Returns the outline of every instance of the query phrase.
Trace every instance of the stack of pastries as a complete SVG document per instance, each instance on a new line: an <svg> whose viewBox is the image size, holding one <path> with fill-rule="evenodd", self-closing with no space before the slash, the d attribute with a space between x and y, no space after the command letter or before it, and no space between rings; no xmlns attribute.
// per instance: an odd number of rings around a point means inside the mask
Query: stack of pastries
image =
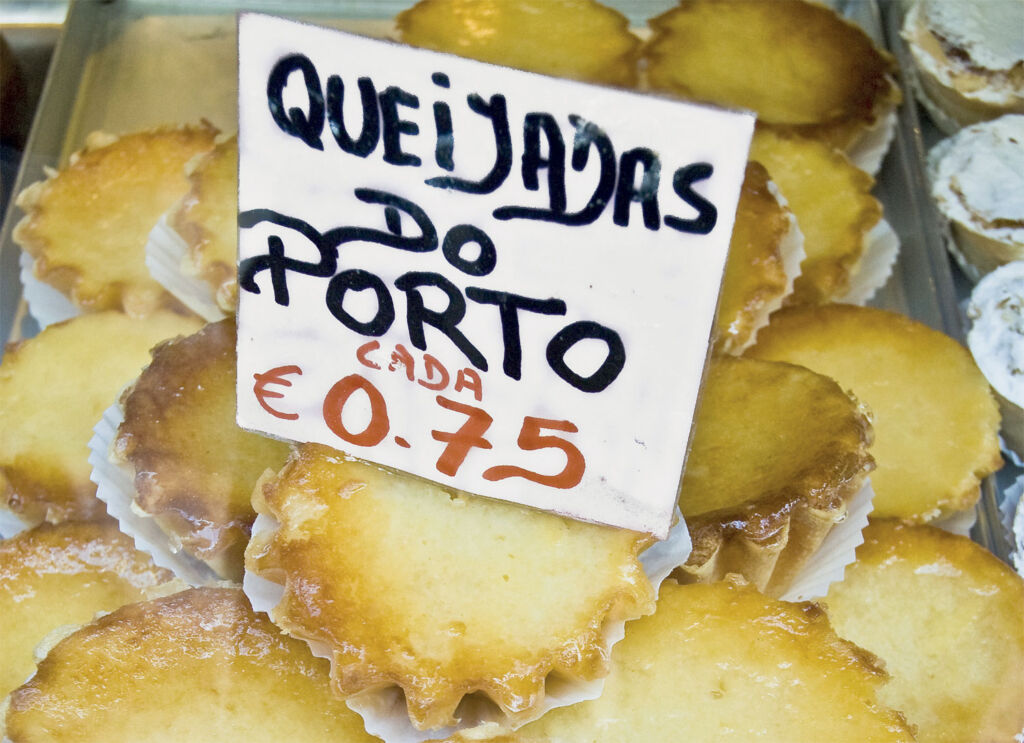
<svg viewBox="0 0 1024 743"><path fill-rule="evenodd" d="M39 278L65 293L81 314L7 350L0 373L0 692L0 733L11 743L190 741L237 734L255 741L523 741L982 741L1010 740L1024 728L1024 580L977 544L934 527L973 509L980 480L999 468L998 409L983 377L958 342L896 313L858 306L887 276L869 268L887 248L882 207L870 193L879 147L898 97L892 59L833 11L803 0L688 0L652 21L649 41L640 41L622 15L591 0L423 0L397 17L394 31L403 42L540 72L758 110L760 120L741 196L704 388L678 499L681 521L667 541L461 493L318 445L289 446L236 428L235 419L235 142L203 124L89 139L86 149L19 199L25 215L16 233ZM177 298L141 270L151 232L181 240L179 272L206 297ZM852 563L833 543L870 501L875 513ZM795 584L837 558L839 573L818 584L817 602L793 600ZM229 317L206 324L190 310L200 305ZM110 243L81 244L70 238L105 230ZM579 28L567 43L559 29Z"/></svg>

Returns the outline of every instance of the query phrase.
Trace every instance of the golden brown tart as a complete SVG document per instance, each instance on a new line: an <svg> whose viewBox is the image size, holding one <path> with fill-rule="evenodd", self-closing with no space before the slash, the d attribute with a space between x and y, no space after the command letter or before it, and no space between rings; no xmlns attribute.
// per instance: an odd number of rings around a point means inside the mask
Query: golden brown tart
<svg viewBox="0 0 1024 743"><path fill-rule="evenodd" d="M181 269L186 275L197 277L210 287L211 296L221 310L228 314L234 314L237 301L237 170L238 156L237 137L233 136L221 142L188 166L189 191L169 216L170 227L186 242L187 250Z"/></svg>
<svg viewBox="0 0 1024 743"><path fill-rule="evenodd" d="M871 478L875 492L874 515L923 522L973 507L979 496L979 481L1002 465L998 442L999 412L988 385L966 349L949 337L903 315L879 309L837 304L786 308L774 314L768 327L759 332L757 343L745 352L748 357L797 363L831 377L870 408L876 437L871 452L878 466Z"/></svg>
<svg viewBox="0 0 1024 743"><path fill-rule="evenodd" d="M870 232L882 218L882 205L872 196L873 178L855 166L841 153L819 142L759 128L752 141L750 157L762 163L796 217L798 226L803 234L806 256L787 303L816 303L837 300L846 294L865 254Z"/></svg>
<svg viewBox="0 0 1024 743"><path fill-rule="evenodd" d="M13 512L27 524L106 517L104 505L95 497L96 485L89 480L88 443L104 410L115 402L122 387L136 377L146 363L149 349L160 341L199 329L200 321L162 310L144 319L134 319L119 312L109 311L86 315L46 328L37 336L8 347L0 369L0 506Z"/></svg>
<svg viewBox="0 0 1024 743"><path fill-rule="evenodd" d="M82 310L120 309L140 316L162 306L184 311L182 305L152 279L145 265L145 244L154 225L188 190L184 167L192 157L213 147L216 129L204 125L157 129L120 136L92 133L87 139L85 148L73 155L65 167L26 189L18 198L18 206L26 213L13 232L14 239L34 260L34 274L64 293Z"/></svg>
<svg viewBox="0 0 1024 743"><path fill-rule="evenodd" d="M656 613L627 625L626 638L613 649L611 673L600 698L553 711L502 740L506 743L645 743L683 740L695 743L769 741L828 741L832 743L877 743L915 740L904 718L877 699L886 675L874 656L835 635L824 612L813 603L787 603L767 598L749 586L730 580L718 583L682 586L668 581L662 586Z"/></svg>
<svg viewBox="0 0 1024 743"><path fill-rule="evenodd" d="M466 695L488 698L513 722L527 718L543 702L549 673L571 679L595 679L607 673L607 649L602 634L607 623L634 618L653 610L654 591L637 557L651 541L647 535L577 521L507 503L477 497L356 461L321 445L301 445L279 474L265 482L253 496L258 513L272 516L279 526L265 534L255 530L246 555L246 569L283 587L284 595L270 615L288 634L311 642L331 655L333 687L343 698L368 689L397 686L404 690L410 721L421 730L455 724L455 708Z"/></svg>
<svg viewBox="0 0 1024 743"><path fill-rule="evenodd" d="M864 31L823 5L802 0L683 0L678 6L649 21L653 34L644 49L649 87L691 100L756 111L760 122L777 131L808 136L844 150L856 144L858 139L899 101L899 92L891 78L896 66L890 55L876 47Z"/></svg>
<svg viewBox="0 0 1024 743"><path fill-rule="evenodd" d="M165 342L152 350L152 361L121 399L125 415L112 448L112 455L131 469L136 487L135 505L153 517L174 543L213 568L222 577L241 581L245 551L255 514L249 501L256 481L267 468L280 469L288 455L288 444L240 429L235 422L235 323L231 319L208 325L194 335Z"/></svg>
<svg viewBox="0 0 1024 743"><path fill-rule="evenodd" d="M802 238L796 226L792 211L781 203L765 168L757 162L748 162L738 204L720 296L714 331L714 349L716 353L739 353L754 340L757 330L767 324L770 313L780 307L783 299L793 290L793 279L799 271L799 263L803 254Z"/></svg>
<svg viewBox="0 0 1024 743"><path fill-rule="evenodd" d="M327 662L311 656L304 644L281 634L263 615L253 612L240 589L199 588L124 607L85 626L56 644L39 665L34 678L11 694L5 733L12 743L108 743L112 741L213 741L235 736L251 743L279 743L285 741L348 743L374 743L379 740L365 733L360 718L330 694Z"/></svg>
<svg viewBox="0 0 1024 743"><path fill-rule="evenodd" d="M693 553L674 576L685 582L720 580L726 573L738 573L770 595L781 595L834 527L846 517L849 504L862 487L874 463L867 450L873 436L867 412L833 380L797 365L723 356L713 361L707 374L678 501L693 542Z"/></svg>
<svg viewBox="0 0 1024 743"><path fill-rule="evenodd" d="M25 681L35 669L34 651L47 634L61 626L89 622L97 612L113 610L125 604L141 600L174 577L169 572L155 567L146 555L136 550L132 541L109 523L69 522L55 526L42 525L0 542L0 653L0 699Z"/></svg>
<svg viewBox="0 0 1024 743"><path fill-rule="evenodd" d="M824 601L837 632L883 658L892 678L879 695L884 702L903 710L923 743L959 743L963 741L1010 741L1024 729L1024 581L1011 568L971 540L925 525L907 525L884 519L870 524L864 533L865 540L842 582L833 585Z"/></svg>
<svg viewBox="0 0 1024 743"><path fill-rule="evenodd" d="M590 0L428 0L422 0L411 8L399 14L396 20L401 40L406 43L488 62L554 76L619 86L633 86L637 79L637 62L640 40L628 30L628 20L620 12Z"/></svg>

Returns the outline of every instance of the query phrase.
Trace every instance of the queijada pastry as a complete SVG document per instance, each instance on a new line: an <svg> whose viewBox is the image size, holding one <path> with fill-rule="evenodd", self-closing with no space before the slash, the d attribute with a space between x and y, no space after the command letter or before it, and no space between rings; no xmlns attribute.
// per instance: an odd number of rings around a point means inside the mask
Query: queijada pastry
<svg viewBox="0 0 1024 743"><path fill-rule="evenodd" d="M474 496L356 460L323 445L301 444L280 473L259 483L252 499L259 516L246 555L246 591L253 597L253 577L277 586L268 612L275 623L331 660L333 689L341 698L390 690L405 694L400 716L420 731L471 723L515 726L538 716L545 708L548 676L585 682L607 675L608 642L604 635L612 627L653 611L656 592L641 563L639 554L653 542L649 535L577 521L509 503ZM470 713L466 704L485 708Z"/></svg>
<svg viewBox="0 0 1024 743"><path fill-rule="evenodd" d="M972 540L925 525L907 525L884 519L869 525L864 532L865 540L842 582L833 584L824 602L836 632L882 658L892 679L880 691L881 701L902 711L917 730L920 743L959 743L963 741L1011 741L1024 730L1024 581L1007 565Z"/></svg>
<svg viewBox="0 0 1024 743"><path fill-rule="evenodd" d="M649 88L695 101L756 111L760 125L775 131L814 138L850 154L866 171L877 172L894 128L894 109L901 96L892 78L896 65L890 54L877 48L863 30L823 5L802 0L687 0L648 22L653 32L643 51Z"/></svg>
<svg viewBox="0 0 1024 743"><path fill-rule="evenodd" d="M34 650L50 632L64 625L77 625L91 620L97 612L106 612L172 588L172 574L155 566L145 554L135 549L131 539L123 534L111 523L67 522L57 525L41 525L0 542L0 664L0 699L28 679L35 669Z"/></svg>
<svg viewBox="0 0 1024 743"><path fill-rule="evenodd" d="M423 0L397 16L396 23L400 40L409 44L505 66L561 77L608 85L633 86L637 80L640 39L629 31L627 18L618 11L590 0Z"/></svg>
<svg viewBox="0 0 1024 743"><path fill-rule="evenodd" d="M997 2L965 2L961 0L917 0L906 13L902 31L915 65L918 96L941 128L949 135L963 126L994 118L1006 113L1024 113L1024 20L1024 2L1020 0L1001 0Z"/></svg>
<svg viewBox="0 0 1024 743"><path fill-rule="evenodd" d="M998 400L1001 414L1001 435L1008 446L1020 455L1024 455L1024 261L1014 261L998 268L983 278L973 289L967 312L972 324L967 338L968 346L976 362L991 386Z"/></svg>
<svg viewBox="0 0 1024 743"><path fill-rule="evenodd" d="M204 123L196 126L168 127L118 136L100 133L89 134L85 148L73 155L65 167L23 190L16 203L26 213L14 229L13 238L34 260L34 276L64 293L82 312L116 308L140 316L159 308L185 309L153 279L145 265L145 245L153 224L189 190L184 166L194 156L213 147L216 130Z"/></svg>
<svg viewBox="0 0 1024 743"><path fill-rule="evenodd" d="M785 299L790 305L843 300L855 288L867 255L872 250L880 228L886 227L881 203L871 194L875 179L851 163L843 154L822 142L761 128L756 131L751 146L750 158L763 164L796 218L798 226L804 237L805 258L801 265L801 274L795 278L793 293ZM886 280L887 272L877 277L870 277L870 285L857 293L868 297ZM890 255L884 261L893 262L898 244L887 243Z"/></svg>
<svg viewBox="0 0 1024 743"><path fill-rule="evenodd" d="M876 657L836 635L823 610L814 603L789 603L768 598L733 576L722 582L681 586L669 580L662 586L656 613L627 624L625 639L612 650L611 669L604 692L598 699L555 710L499 741L505 743L645 743L683 740L694 743L747 742L757 739L776 741L828 741L832 743L914 741L911 729L901 714L877 699L887 677ZM469 738L454 738L461 743L468 743Z"/></svg>
<svg viewBox="0 0 1024 743"><path fill-rule="evenodd" d="M92 312L46 328L37 336L9 346L0 365L0 510L8 511L26 525L67 520L107 518L104 504L95 497L96 485L91 481L87 447L95 424L120 391L147 363L149 348L166 339L196 331L202 323L197 319L162 310L140 320L116 311Z"/></svg>
<svg viewBox="0 0 1024 743"><path fill-rule="evenodd" d="M313 743L380 743L364 731L359 717L330 693L327 662L311 655L305 644L282 634L266 617L253 611L240 588L194 588L161 598L127 605L78 629L50 648L32 679L9 695L5 737L12 743L103 743L135 741L205 741L237 738L257 743L291 740Z"/></svg>
<svg viewBox="0 0 1024 743"><path fill-rule="evenodd" d="M176 238L184 244L173 268L179 275L193 280L202 286L204 299L216 314L235 315L237 299L237 190L238 148L236 135L219 141L212 150L193 159L186 168L190 189L167 217L167 228L173 231L170 240ZM186 298L173 291L175 287L162 282L187 304Z"/></svg>
<svg viewBox="0 0 1024 743"><path fill-rule="evenodd" d="M1002 264L1024 258L1024 125L1024 115L1007 115L997 119L969 126L934 146L928 154L928 168L932 195L939 210L950 222L954 243L949 247L969 277L975 280Z"/></svg>
<svg viewBox="0 0 1024 743"><path fill-rule="evenodd" d="M244 552L255 516L250 499L255 482L267 468L280 469L288 455L288 444L243 430L235 423L235 323L230 319L207 325L197 333L165 342L152 350L152 361L120 398L124 416L111 447L111 457L129 470L135 490L125 496L133 505L132 511L151 517L167 533L169 542L210 566L222 578L240 581L244 570Z"/></svg>
<svg viewBox="0 0 1024 743"><path fill-rule="evenodd" d="M780 596L838 522L845 520L851 500L860 492L874 463L867 451L873 435L867 412L831 379L796 365L722 356L712 361L706 376L678 501L694 546L686 564L673 574L684 582L721 580L727 573L738 573L768 595Z"/></svg>
<svg viewBox="0 0 1024 743"><path fill-rule="evenodd" d="M875 494L873 516L900 518L917 522L931 521L972 507L980 496L980 481L1003 465L998 444L999 411L988 385L968 351L951 338L905 316L884 310L850 305L832 304L817 306L788 307L776 312L746 354L752 358L792 362L831 377L865 404L871 412L875 436L871 451L877 466L870 478Z"/></svg>
<svg viewBox="0 0 1024 743"><path fill-rule="evenodd" d="M714 352L738 354L753 342L757 331L768 323L769 315L781 306L784 299L792 293L794 280L800 273L800 265L805 257L803 238L792 212L784 202L762 165L749 161L742 186L725 269L714 328Z"/></svg>

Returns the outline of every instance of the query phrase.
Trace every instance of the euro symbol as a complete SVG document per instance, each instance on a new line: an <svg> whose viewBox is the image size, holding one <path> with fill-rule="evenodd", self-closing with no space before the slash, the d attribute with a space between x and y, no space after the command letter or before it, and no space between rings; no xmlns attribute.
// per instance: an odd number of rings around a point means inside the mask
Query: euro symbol
<svg viewBox="0 0 1024 743"><path fill-rule="evenodd" d="M268 404L267 398L283 398L284 394L279 391L265 389L269 385L275 384L287 387L292 386L292 381L284 379L285 375L302 374L301 368L295 365L288 365L276 367L264 373L255 373L253 376L255 380L253 391L259 404L269 413L278 418L286 420L295 420L299 418L298 413L286 413L278 411Z"/></svg>

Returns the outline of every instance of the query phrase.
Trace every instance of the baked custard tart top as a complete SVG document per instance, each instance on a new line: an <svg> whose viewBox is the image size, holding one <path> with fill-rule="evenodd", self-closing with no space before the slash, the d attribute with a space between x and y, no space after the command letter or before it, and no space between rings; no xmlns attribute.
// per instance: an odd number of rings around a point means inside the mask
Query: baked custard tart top
<svg viewBox="0 0 1024 743"><path fill-rule="evenodd" d="M313 743L380 743L365 732L360 718L330 693L326 660L312 657L306 645L283 635L264 615L253 612L240 589L199 588L123 607L79 629L54 646L40 664L34 678L11 694L6 734L12 743L107 743L111 741L212 741L237 736L252 743L308 742Z"/></svg>
<svg viewBox="0 0 1024 743"><path fill-rule="evenodd" d="M758 128L752 141L750 157L764 165L794 214L804 238L805 257L791 295L785 299L788 304L804 304L834 301L845 295L865 253L869 232L883 217L882 205L871 193L875 179L851 163L842 153L820 142Z"/></svg>
<svg viewBox="0 0 1024 743"><path fill-rule="evenodd" d="M337 694L345 697L367 689L398 685L404 692L411 722L421 730L455 724L456 709L463 696L479 693L493 702L514 722L542 703L548 674L575 679L595 679L607 674L607 649L601 633L606 623L636 618L654 609L654 591L637 557L651 542L649 535L575 521L512 504L477 497L363 463L320 445L301 445L279 474L263 483L253 495L257 512L272 516L280 525L266 536L255 533L246 554L246 570L284 586L284 595L270 616L285 631L327 651L332 661L332 681Z"/></svg>
<svg viewBox="0 0 1024 743"><path fill-rule="evenodd" d="M864 529L864 543L857 549L857 560L848 567L843 581L832 585L824 600L837 632L883 658L892 677L880 695L884 702L902 710L918 730L919 740L940 743L957 743L961 741L1010 741L1024 729L1024 580L1003 562L970 539L925 525L907 525L891 520L877 520Z"/></svg>
<svg viewBox="0 0 1024 743"><path fill-rule="evenodd" d="M693 551L678 577L685 580L717 580L734 571L770 595L781 594L836 524L843 520L853 499L862 488L874 464L869 452L872 431L868 412L831 379L796 365L720 356L709 367L695 423L693 439L678 499L693 543Z"/></svg>
<svg viewBox="0 0 1024 743"><path fill-rule="evenodd" d="M88 457L88 444L97 421L127 383L134 379L147 362L149 348L168 338L197 331L201 321L163 310L137 320L119 312L107 311L85 315L45 328L39 335L8 347L0 369L0 507L8 508L29 524L76 519L95 519L107 516L104 504L96 498Z"/></svg>
<svg viewBox="0 0 1024 743"><path fill-rule="evenodd" d="M236 332L233 318L209 325L193 335L162 343L152 351L152 361L121 399L125 415L113 445L113 455L135 471L136 505L151 516L189 553L210 565L223 577L241 581L245 549L255 516L250 500L257 478L268 468L280 469L288 455L288 444L240 429L235 422L235 350Z"/></svg>
<svg viewBox="0 0 1024 743"><path fill-rule="evenodd" d="M780 203L766 169L759 163L751 161L747 165L742 186L723 279L714 331L714 349L716 353L738 353L751 343L758 329L767 323L769 313L780 306L783 299L793 288L793 278L787 270L786 242L794 230L795 219L790 209Z"/></svg>
<svg viewBox="0 0 1024 743"><path fill-rule="evenodd" d="M209 152L196 157L187 167L190 189L171 214L169 221L172 228L188 245L182 268L186 274L199 277L208 284L218 306L228 314L235 314L237 299L237 185L238 154L237 137L233 136L220 142Z"/></svg>
<svg viewBox="0 0 1024 743"><path fill-rule="evenodd" d="M147 592L173 579L172 574L152 564L148 556L136 550L133 541L110 523L67 522L55 526L44 524L0 542L0 664L0 698L25 681L35 669L34 650L49 632L61 626L89 622L97 612L111 610L147 597Z"/></svg>
<svg viewBox="0 0 1024 743"><path fill-rule="evenodd" d="M648 22L654 32L644 51L649 87L696 101L756 111L759 121L771 128L815 138L844 150L900 100L900 94L891 77L897 67L891 55L877 48L864 31L825 6L802 0L687 0Z"/></svg>
<svg viewBox="0 0 1024 743"><path fill-rule="evenodd" d="M637 81L640 40L628 30L628 20L619 11L589 0L422 0L397 16L396 22L402 42L483 61L554 76L617 86L634 86Z"/></svg>
<svg viewBox="0 0 1024 743"><path fill-rule="evenodd" d="M834 743L905 742L916 740L902 715L877 699L886 674L875 657L835 634L824 612L815 604L774 601L734 578L722 582L681 586L669 580L662 586L656 613L628 624L625 638L613 649L610 674L600 698L555 710L501 740L505 743L621 743L625 741L751 741L757 739L780 741L829 741Z"/></svg>
<svg viewBox="0 0 1024 743"><path fill-rule="evenodd" d="M184 167L192 157L213 147L216 129L205 123L195 126L170 127L117 136L97 132L88 136L85 148L71 156L66 166L19 194L17 205L26 213L13 232L14 240L34 258L34 275L64 293L83 311L118 309L141 316L163 306L184 312L184 308L152 278L145 264L145 246L150 232L160 218L189 190Z"/></svg>
<svg viewBox="0 0 1024 743"><path fill-rule="evenodd" d="M901 314L879 309L838 304L790 307L773 314L770 325L760 332L756 343L744 353L749 357L800 364L833 378L871 409L875 438L871 451L877 466L871 478L875 494L873 515L925 522L969 508L978 500L980 480L1003 465L998 444L999 411L989 386L967 350L953 339Z"/></svg>

